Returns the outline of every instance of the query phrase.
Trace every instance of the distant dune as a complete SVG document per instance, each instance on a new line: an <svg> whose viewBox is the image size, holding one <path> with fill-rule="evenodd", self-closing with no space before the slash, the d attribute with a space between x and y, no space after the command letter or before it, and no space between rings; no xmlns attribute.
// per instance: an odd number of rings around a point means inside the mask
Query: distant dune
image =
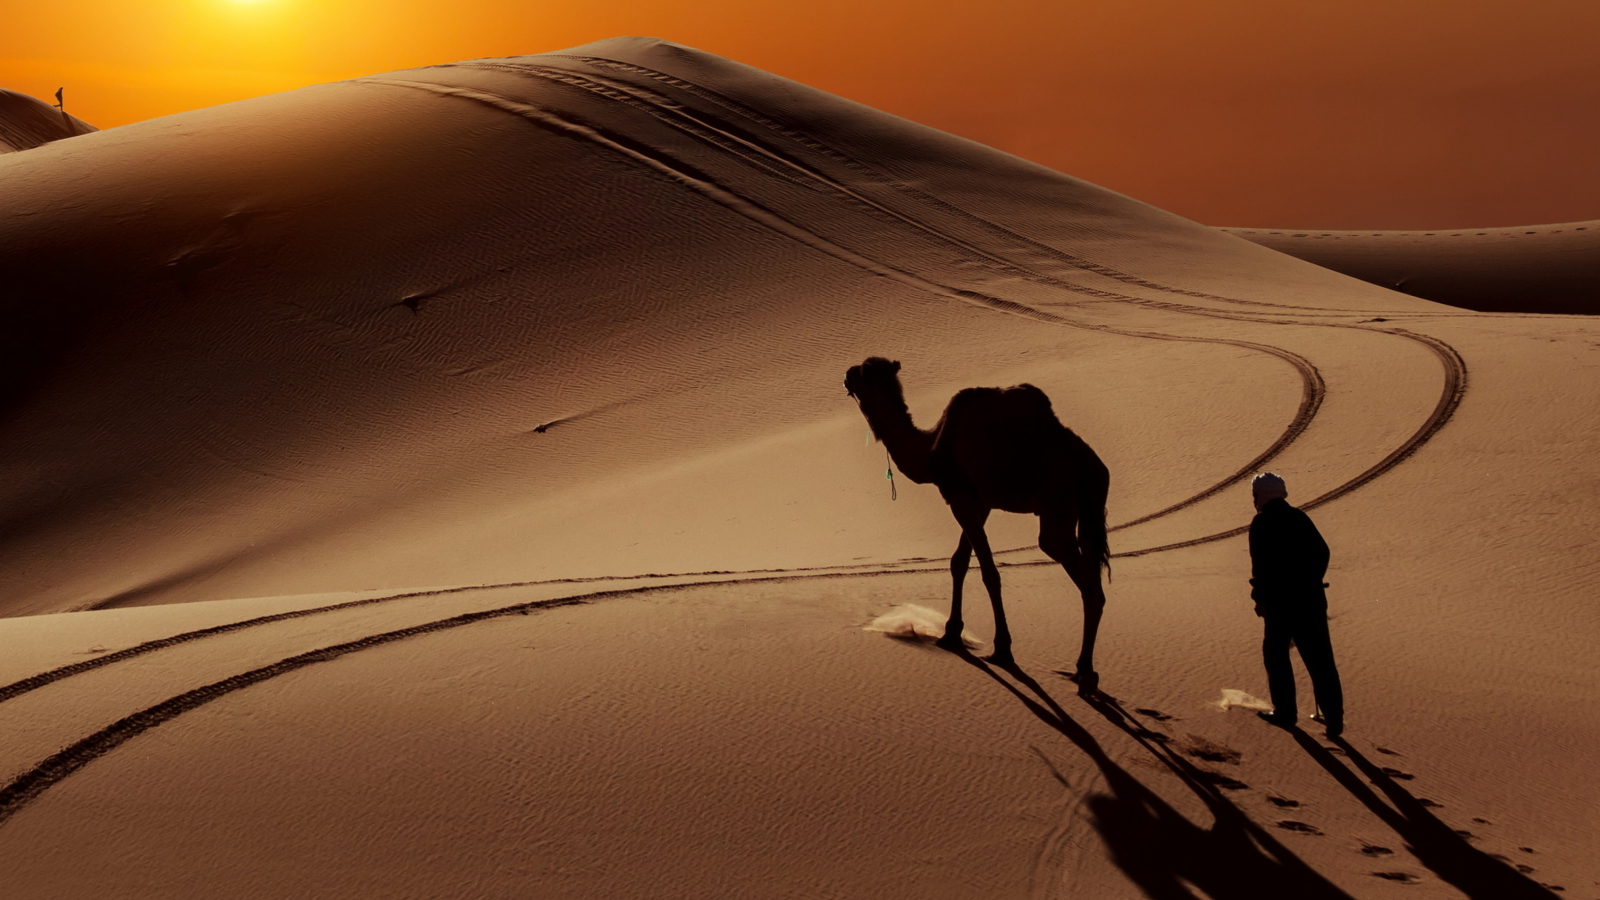
<svg viewBox="0 0 1600 900"><path fill-rule="evenodd" d="M1600 219L1582 222L1497 228L1423 231L1333 231L1224 228L1219 230L1392 290L1468 309L1498 312L1600 314Z"/></svg>
<svg viewBox="0 0 1600 900"><path fill-rule="evenodd" d="M1364 282L1005 154L686 46L622 37L564 51L384 73L125 126L0 157L0 613L0 854L9 897L1076 898L1547 898L1596 886L1597 586L1600 322L1464 310ZM1110 467L1113 573L1098 658L1106 696L1080 699L1065 674L1078 644L1079 606L1068 578L1037 551L1032 517L993 517L1020 672L934 649L921 639L947 607L957 529L936 490L895 474L841 385L845 369L872 354L900 360L911 412L928 426L958 388L1032 382ZM1266 693L1248 592L1249 475L1277 470L1332 544L1330 626L1351 709L1347 741L1268 727L1250 711ZM976 575L968 583L972 638L992 635Z"/></svg>
<svg viewBox="0 0 1600 900"><path fill-rule="evenodd" d="M95 127L30 96L14 91L0 89L0 154L31 149L49 142L96 131Z"/></svg>

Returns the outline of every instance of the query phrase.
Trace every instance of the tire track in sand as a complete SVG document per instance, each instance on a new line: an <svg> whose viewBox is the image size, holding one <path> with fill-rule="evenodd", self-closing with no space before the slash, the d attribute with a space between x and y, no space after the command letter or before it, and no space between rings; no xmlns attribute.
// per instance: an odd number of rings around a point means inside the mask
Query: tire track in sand
<svg viewBox="0 0 1600 900"><path fill-rule="evenodd" d="M223 697L280 676L354 653L415 637L520 614L590 604L600 600L646 593L755 582L779 582L894 574L886 571L816 573L755 579L723 579L607 590L551 599L529 601L456 615L310 650L181 693L126 716L63 748L25 771L0 788L0 828L55 785L138 736ZM405 595L447 594L517 585L494 585L475 588L456 588Z"/></svg>
<svg viewBox="0 0 1600 900"><path fill-rule="evenodd" d="M600 576L507 582L409 591L266 615L170 635L41 672L0 687L0 704L63 680L163 650L271 624L410 599L483 591L568 584L572 585L689 578L711 579L692 583L698 585L727 583L731 584L798 577L824 577L832 574L864 576L920 571L915 566L937 563L943 565L944 560L914 558L885 563L751 570L723 570L677 573L650 573L627 576ZM618 591L663 589L680 586L680 581Z"/></svg>
<svg viewBox="0 0 1600 900"><path fill-rule="evenodd" d="M922 233L931 234L1008 273L1101 298L1164 307L1180 313L1266 324L1345 328L1392 335L1424 346L1440 362L1444 375L1440 397L1433 410L1412 435L1376 465L1302 506L1311 509L1354 491L1410 457L1449 420L1466 393L1467 366L1457 350L1441 339L1397 328L1365 328L1344 323L1285 321L1183 304L1167 304L1076 285L989 252L870 199L736 127L660 97L631 90L629 85L592 81L575 72L555 67L513 63L470 62L442 66L501 70L547 78L593 91L635 107L652 106L646 112L792 181L792 174L740 150L751 146L769 158L825 184L833 192L870 207ZM878 170L806 132L790 127L713 89L644 66L598 57L567 55L572 59L600 68L640 75L706 100L848 167L851 171L913 199L1077 268L1128 284L1175 295L1269 308L1275 313L1306 308L1183 289L1138 276L1052 247L955 205ZM1205 499L1242 480L1283 449L1305 428L1290 424L1293 437L1281 441L1230 478L1174 505L1108 529L1115 531L1165 516ZM1225 539L1248 531L1247 526L1191 540L1113 555L1135 556ZM1319 373L1311 366L1309 377L1317 379L1317 407L1326 392ZM1322 311L1352 315L1383 310ZM1267 345L1251 344L1252 349L1288 352ZM708 130L724 132L723 139L704 133ZM679 120L685 118L694 124L685 128ZM1001 552L1035 549L1031 546ZM1109 328L1114 333L1136 334Z"/></svg>
<svg viewBox="0 0 1600 900"><path fill-rule="evenodd" d="M370 78L361 82L414 88L474 100L558 129L570 136L587 137L635 158L759 223L839 259L928 292L1057 325L1126 336L1241 346L1275 355L1299 369L1304 387L1302 408L1283 439L1228 479L1153 515L1119 526L1126 527L1183 509L1234 485L1287 447L1309 424L1326 390L1312 363L1285 349L1251 342L1172 335L1075 321L1027 305L941 284L857 253L795 223L652 146L642 153L639 144L589 123L579 123L532 104L476 89L432 83ZM1444 368L1443 389L1434 410L1413 435L1378 464L1312 502L1318 505L1357 489L1409 457L1447 422L1465 393L1466 371L1459 354L1442 340L1400 329L1370 328L1342 323L1287 321L1240 313L1157 301L1072 284L1045 273L1007 262L1004 270L1077 293L1141 305L1153 305L1188 314L1260 324L1345 328L1394 336L1425 346ZM620 85L575 84L617 101L625 93L628 106L654 106L647 97L627 93ZM1113 555L1134 556L1224 539L1243 532L1235 528L1187 541ZM1228 300L1233 298L1187 291L1117 273L1143 287L1178 294ZM816 145L886 184L899 184L817 141ZM954 245L969 248L980 263L993 264L992 255L952 238ZM831 192L861 200L858 194L819 175ZM895 219L927 233L935 229L896 212ZM676 107L645 110L671 124ZM966 213L968 217L1033 244L1032 240ZM729 140L745 145L760 143L750 136L729 135ZM704 139L705 122L683 130ZM787 160L786 154L769 150L768 159ZM483 66L521 71L528 66ZM732 149L726 141L712 142L724 150Z"/></svg>
<svg viewBox="0 0 1600 900"><path fill-rule="evenodd" d="M1415 453L1448 422L1463 399L1467 386L1467 368L1458 351L1445 341L1427 335L1403 333L1431 350L1445 371L1445 384L1435 408L1411 436L1383 459L1355 477L1303 504L1301 509L1312 509L1349 494L1397 466ZM1133 551L1111 554L1115 557L1133 557L1189 547L1224 539L1249 532L1249 525L1194 539Z"/></svg>
<svg viewBox="0 0 1600 900"><path fill-rule="evenodd" d="M553 600L537 601L455 616L416 626L384 632L290 656L269 665L253 669L177 695L125 717L57 752L0 788L0 826L56 784L135 737L228 694L317 663L329 661L345 655L412 637L509 615L581 604L590 600L627 591L617 591Z"/></svg>
<svg viewBox="0 0 1600 900"><path fill-rule="evenodd" d="M990 233L1023 243L1031 249L1058 260L1072 267L1130 285L1193 298L1289 311L1308 308L1265 301L1247 300L1171 286L1075 255L1035 240L928 193L878 170L806 132L787 125L724 94L700 84L636 64L592 56L548 54L553 57L572 59L592 66L640 75L709 101L827 157L880 184L924 204L966 221ZM1383 312L1392 310L1349 310L1348 313Z"/></svg>
<svg viewBox="0 0 1600 900"><path fill-rule="evenodd" d="M1225 479L1163 509L1110 529L1117 530L1165 516L1200 502L1241 481L1283 451L1308 428L1326 396L1326 384L1316 366L1304 357L1281 347L1236 339L1187 336L1081 322L1016 302L941 284L849 249L795 223L780 214L718 182L708 174L663 152L588 122L579 121L535 105L478 89L433 83L370 77L354 82L408 88L471 100L517 115L569 137L589 140L643 165L776 232L855 266L929 293L1058 326L1135 338L1231 346L1275 356L1295 369L1303 390L1296 414L1277 440L1243 467ZM1072 284L1035 270L1006 263L1008 273L1087 295L1147 306L1154 301ZM985 252L953 239L950 243L978 257L979 263L995 265ZM849 197L857 196L840 185L838 191ZM1253 322L1257 320L1217 314L1221 317ZM903 225L910 220L897 216L896 221ZM615 92L609 89L602 94L610 98Z"/></svg>

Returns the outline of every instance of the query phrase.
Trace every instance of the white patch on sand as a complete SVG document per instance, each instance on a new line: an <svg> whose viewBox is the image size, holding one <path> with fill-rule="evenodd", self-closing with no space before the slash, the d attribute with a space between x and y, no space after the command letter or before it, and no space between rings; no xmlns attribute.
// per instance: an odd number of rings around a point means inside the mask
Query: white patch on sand
<svg viewBox="0 0 1600 900"><path fill-rule="evenodd" d="M915 604L901 604L892 607L865 626L864 630L879 632L903 639L926 641L934 641L943 636L946 618L946 614ZM962 640L967 647L974 648L981 646L983 642L968 631L963 631Z"/></svg>
<svg viewBox="0 0 1600 900"><path fill-rule="evenodd" d="M1244 691L1235 689L1223 689L1221 700L1217 703L1224 711L1236 707L1254 710L1270 712L1273 708L1271 704Z"/></svg>

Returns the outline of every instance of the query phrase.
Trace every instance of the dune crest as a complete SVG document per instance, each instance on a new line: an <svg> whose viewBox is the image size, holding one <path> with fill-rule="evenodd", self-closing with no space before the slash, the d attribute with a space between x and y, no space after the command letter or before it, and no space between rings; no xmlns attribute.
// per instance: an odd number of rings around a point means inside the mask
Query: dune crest
<svg viewBox="0 0 1600 900"><path fill-rule="evenodd" d="M28 150L57 140L98 131L95 127L28 95L0 88L0 154Z"/></svg>
<svg viewBox="0 0 1600 900"><path fill-rule="evenodd" d="M1225 228L1221 231L1392 290L1467 309L1492 312L1600 315L1600 220L1567 223L1474 229L1446 229L1431 231L1334 231Z"/></svg>

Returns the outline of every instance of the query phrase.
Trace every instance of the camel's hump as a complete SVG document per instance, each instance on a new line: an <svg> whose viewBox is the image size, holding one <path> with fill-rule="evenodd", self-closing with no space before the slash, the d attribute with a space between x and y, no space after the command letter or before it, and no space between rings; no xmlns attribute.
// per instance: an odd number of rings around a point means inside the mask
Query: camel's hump
<svg viewBox="0 0 1600 900"><path fill-rule="evenodd" d="M965 388L952 397L946 415L959 409L965 411L982 411L988 414L1009 418L1027 419L1039 417L1046 417L1055 422L1055 417L1050 399L1042 390L1033 385L1025 383L1006 388L988 387Z"/></svg>

